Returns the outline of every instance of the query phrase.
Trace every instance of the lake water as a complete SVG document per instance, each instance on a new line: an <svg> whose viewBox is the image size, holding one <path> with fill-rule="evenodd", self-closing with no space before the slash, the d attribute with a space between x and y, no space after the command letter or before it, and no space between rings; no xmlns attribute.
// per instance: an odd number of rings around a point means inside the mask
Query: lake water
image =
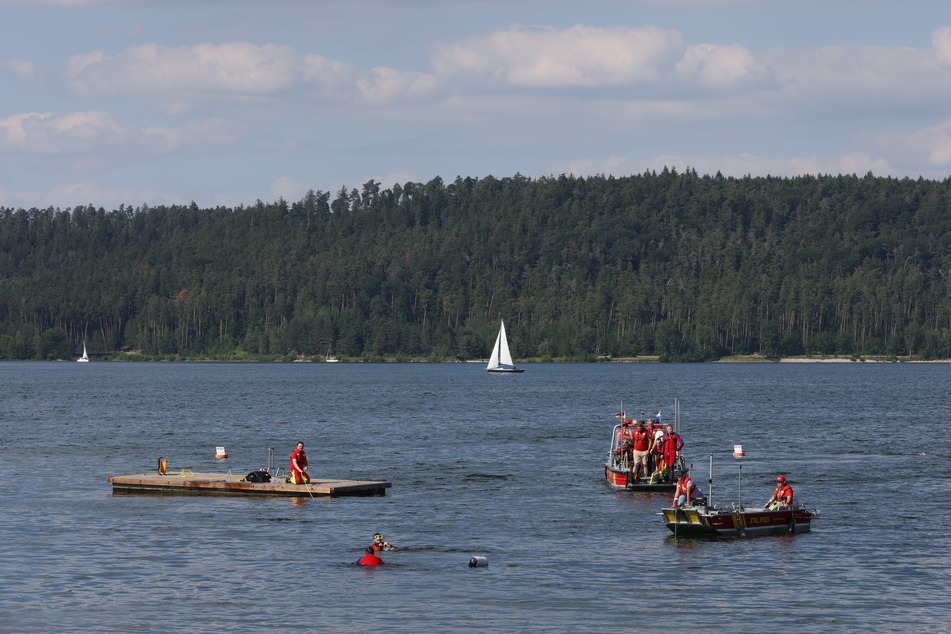
<svg viewBox="0 0 951 634"><path fill-rule="evenodd" d="M947 437L951 415L951 364L762 364L528 365L523 375L492 375L476 364L169 364L95 363L0 363L0 535L0 632L238 632L267 630L453 632L467 630L549 632L733 630L794 631L948 631L951 626L951 451ZM738 466L742 465L742 500L760 504L769 497L777 473L787 474L799 499L822 510L810 534L737 540L674 540L657 515L665 496L610 491L603 481L603 461L621 400L629 413L673 415L673 400L679 398L686 457L703 485L714 456L714 501L729 503L739 497ZM266 465L268 447L281 467L297 439L305 441L314 477L390 480L386 497L315 499L113 495L106 475L153 471L159 455L168 458L170 470L246 472ZM352 565L376 531L403 549L383 556L386 566L370 570ZM489 566L470 569L466 562L474 555L487 557ZM732 457L733 444L743 444L745 458ZM231 457L214 459L220 444Z"/></svg>

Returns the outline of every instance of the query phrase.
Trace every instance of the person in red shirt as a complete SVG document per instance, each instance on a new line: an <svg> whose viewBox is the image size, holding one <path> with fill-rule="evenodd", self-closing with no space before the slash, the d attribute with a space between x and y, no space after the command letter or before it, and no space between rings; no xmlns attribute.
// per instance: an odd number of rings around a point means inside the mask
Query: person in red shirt
<svg viewBox="0 0 951 634"><path fill-rule="evenodd" d="M289 462L290 482L294 484L306 484L310 482L310 477L306 472L308 468L308 463L303 442L298 442L294 450L291 452Z"/></svg>
<svg viewBox="0 0 951 634"><path fill-rule="evenodd" d="M776 478L777 486L771 497L763 507L772 510L787 510L792 508L793 500L793 491L790 485L786 482L786 478L781 475Z"/></svg>
<svg viewBox="0 0 951 634"><path fill-rule="evenodd" d="M372 546L368 546L365 550L365 554L355 563L365 566L378 566L385 563L376 555Z"/></svg>
<svg viewBox="0 0 951 634"><path fill-rule="evenodd" d="M642 465L645 479L650 477L648 458L653 440L652 433L645 428L643 421L640 421L636 429L631 433L632 443L633 443L632 456L633 463L631 467L634 481L639 479Z"/></svg>

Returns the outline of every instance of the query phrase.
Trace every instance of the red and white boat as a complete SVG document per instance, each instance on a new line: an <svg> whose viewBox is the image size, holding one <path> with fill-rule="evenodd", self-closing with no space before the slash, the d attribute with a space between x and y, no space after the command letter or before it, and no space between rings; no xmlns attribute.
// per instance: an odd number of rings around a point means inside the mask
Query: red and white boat
<svg viewBox="0 0 951 634"><path fill-rule="evenodd" d="M684 469L684 459L678 452L675 464L667 467L664 477L655 475L648 479L635 479L627 457L620 449L623 444L626 430L636 425L637 421L626 417L622 403L621 412L615 416L621 419L621 423L615 425L611 433L611 441L609 451L604 466L605 479L611 488L617 490L667 492L673 492L676 488L676 473ZM679 401L674 402L674 420L672 424L675 432L679 434L680 430L680 416ZM652 419L646 419L642 414L641 418L653 428L654 423L661 424L661 411Z"/></svg>
<svg viewBox="0 0 951 634"><path fill-rule="evenodd" d="M676 508L663 508L661 514L668 529L677 537L701 537L705 536L750 537L762 535L792 534L810 532L812 519L820 515L817 509L807 509L802 503L794 504L793 509L773 510L761 507L749 507L742 504L742 489L740 488L740 501L724 508L708 503L708 497L695 500L692 504ZM710 486L712 491L712 457Z"/></svg>

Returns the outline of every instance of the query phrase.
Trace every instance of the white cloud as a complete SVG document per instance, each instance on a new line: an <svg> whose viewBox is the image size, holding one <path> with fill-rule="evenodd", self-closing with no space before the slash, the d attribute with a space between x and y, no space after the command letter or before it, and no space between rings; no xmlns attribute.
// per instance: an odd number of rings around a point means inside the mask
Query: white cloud
<svg viewBox="0 0 951 634"><path fill-rule="evenodd" d="M405 95L412 97L424 96L431 93L436 86L436 77L419 73L403 71L382 67L372 68L357 81L357 85L365 101L378 104L385 103L390 103Z"/></svg>
<svg viewBox="0 0 951 634"><path fill-rule="evenodd" d="M945 94L951 97L951 76L938 67L931 53L923 49L891 47L872 47L831 46L797 51L777 50L766 52L767 62L787 98L822 102L826 107L844 99L860 104L863 111L875 110L877 106L912 101L923 95Z"/></svg>
<svg viewBox="0 0 951 634"><path fill-rule="evenodd" d="M104 150L121 153L135 151L143 151L155 153L186 149L200 149L232 143L237 140L240 130L222 120L210 119L178 129L157 126L138 128L103 111L86 111L58 115L51 113L19 113L0 119L0 149L28 154L52 155L89 152L102 155Z"/></svg>
<svg viewBox="0 0 951 634"><path fill-rule="evenodd" d="M619 27L608 29L577 25L566 29L514 27L456 43L437 47L430 61L438 75L449 77L460 76L478 76L515 86L540 87L590 87L638 84L658 81L682 57L684 46L680 32L650 26L637 28Z"/></svg>
<svg viewBox="0 0 951 634"><path fill-rule="evenodd" d="M939 64L943 67L947 68L951 68L951 26L944 26L931 33L932 39L932 48Z"/></svg>
<svg viewBox="0 0 951 634"><path fill-rule="evenodd" d="M937 124L908 132L889 132L878 135L876 139L880 146L886 151L901 155L911 162L916 163L924 162L928 165L938 168L946 168L951 166L951 120L946 120Z"/></svg>
<svg viewBox="0 0 951 634"><path fill-rule="evenodd" d="M261 46L244 43L228 43L219 45L205 44L183 47L166 47L155 44L146 44L129 48L115 56L107 56L101 51L75 55L69 60L66 70L67 78L76 91L86 95L111 94L123 92L204 91L255 93L267 93L286 88L291 85L299 58L290 47L270 44Z"/></svg>
<svg viewBox="0 0 951 634"><path fill-rule="evenodd" d="M380 67L365 71L352 64L314 55L301 55L290 47L276 44L258 45L238 42L219 44L200 44L178 47L166 47L151 43L129 48L114 56L95 51L71 56L66 69L66 79L78 94L89 97L122 93L156 95L173 105L172 112L182 112L189 108L189 100L220 97L269 96L300 89L320 98L335 100L361 98L370 103L387 103L404 98L416 98L426 95L435 86L435 78L423 74Z"/></svg>
<svg viewBox="0 0 951 634"><path fill-rule="evenodd" d="M287 201L292 202L299 200L303 197L309 189L315 188L290 177L286 176L281 176L272 182L270 189L272 195L274 199L283 198Z"/></svg>
<svg viewBox="0 0 951 634"><path fill-rule="evenodd" d="M38 154L54 154L111 143L126 135L128 128L106 113L98 111L90 111L58 115L47 113L22 113L0 119L0 148Z"/></svg>
<svg viewBox="0 0 951 634"><path fill-rule="evenodd" d="M37 70L35 65L30 61L15 59L0 59L0 70L9 71L19 79L23 81L31 82L36 81L37 75Z"/></svg>
<svg viewBox="0 0 951 634"><path fill-rule="evenodd" d="M712 88L728 88L741 84L757 84L767 79L770 74L768 69L750 50L738 45L720 46L702 44L688 47L683 57L676 67L677 72L686 77L695 79L700 85Z"/></svg>

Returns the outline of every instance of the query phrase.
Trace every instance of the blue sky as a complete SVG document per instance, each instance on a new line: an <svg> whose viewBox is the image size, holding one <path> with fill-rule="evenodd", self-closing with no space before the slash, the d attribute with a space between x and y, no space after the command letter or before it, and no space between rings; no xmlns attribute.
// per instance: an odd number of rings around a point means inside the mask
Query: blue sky
<svg viewBox="0 0 951 634"><path fill-rule="evenodd" d="M184 204L232 206L276 199L299 200L308 189L358 188L371 178L383 185L470 176L625 175L670 167L735 176L866 173L882 176L943 179L951 173L951 2L854 0L427 0L0 0L0 205L12 208Z"/></svg>

